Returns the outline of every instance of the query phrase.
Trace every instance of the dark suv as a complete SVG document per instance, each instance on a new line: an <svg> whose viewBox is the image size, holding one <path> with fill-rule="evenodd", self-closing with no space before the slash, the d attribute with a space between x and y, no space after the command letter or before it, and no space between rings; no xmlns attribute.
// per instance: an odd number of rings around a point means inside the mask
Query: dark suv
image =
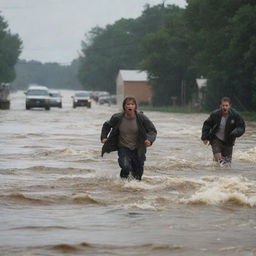
<svg viewBox="0 0 256 256"><path fill-rule="evenodd" d="M91 108L91 102L92 102L90 93L86 91L80 91L82 92L77 92L72 96L71 96L73 99L73 108L75 108L79 106L85 106L89 108Z"/></svg>

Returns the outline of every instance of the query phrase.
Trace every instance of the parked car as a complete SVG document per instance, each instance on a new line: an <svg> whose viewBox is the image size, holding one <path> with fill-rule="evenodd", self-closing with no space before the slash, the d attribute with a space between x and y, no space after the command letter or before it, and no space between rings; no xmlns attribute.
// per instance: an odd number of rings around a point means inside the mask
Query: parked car
<svg viewBox="0 0 256 256"><path fill-rule="evenodd" d="M103 95L105 96L100 96L98 100L98 103L101 104L106 104L110 105L112 104L116 104L116 95Z"/></svg>
<svg viewBox="0 0 256 256"><path fill-rule="evenodd" d="M62 96L60 92L56 91L50 91L49 96L50 94L50 106L53 107L57 107L62 108Z"/></svg>
<svg viewBox="0 0 256 256"><path fill-rule="evenodd" d="M109 92L103 91L92 91L91 93L92 99L96 102L98 102L99 98L103 96L109 96L110 95Z"/></svg>
<svg viewBox="0 0 256 256"><path fill-rule="evenodd" d="M31 86L30 86L25 93L26 97L26 102L25 100L26 108L27 110L31 108L45 108L45 110L50 110L50 98L48 88L44 86L40 86L35 85Z"/></svg>
<svg viewBox="0 0 256 256"><path fill-rule="evenodd" d="M81 92L77 92L72 96L71 96L73 99L73 108L75 108L79 106L85 106L89 108L91 108L91 101L92 101L90 92L84 91L79 91Z"/></svg>

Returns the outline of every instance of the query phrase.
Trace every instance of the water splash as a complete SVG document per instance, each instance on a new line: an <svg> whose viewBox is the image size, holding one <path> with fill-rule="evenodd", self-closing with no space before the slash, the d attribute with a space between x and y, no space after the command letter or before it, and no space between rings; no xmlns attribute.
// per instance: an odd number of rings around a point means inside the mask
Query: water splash
<svg viewBox="0 0 256 256"><path fill-rule="evenodd" d="M85 203L90 204L101 204L101 202L95 199L91 196L85 193L82 193L74 195L72 197L75 202L83 204Z"/></svg>
<svg viewBox="0 0 256 256"><path fill-rule="evenodd" d="M256 147L252 148L246 151L241 151L239 150L234 153L234 158L239 160L242 161L252 163L256 163Z"/></svg>
<svg viewBox="0 0 256 256"><path fill-rule="evenodd" d="M197 191L188 199L181 198L180 202L188 204L197 204L218 205L223 204L229 202L231 202L237 205L246 205L252 207L256 206L256 181L250 181L244 177L211 177L203 179L208 182L203 186Z"/></svg>

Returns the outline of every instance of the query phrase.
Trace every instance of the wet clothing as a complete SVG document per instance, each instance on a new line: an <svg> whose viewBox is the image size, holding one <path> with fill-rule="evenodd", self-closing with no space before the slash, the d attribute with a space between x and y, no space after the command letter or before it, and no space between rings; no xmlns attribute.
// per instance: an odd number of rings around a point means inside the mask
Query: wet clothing
<svg viewBox="0 0 256 256"><path fill-rule="evenodd" d="M105 122L103 125L101 133L101 140L104 138L108 138L108 139L104 144L102 148L102 155L103 157L104 153L109 153L113 151L117 151L118 149L119 135L119 127L121 123L122 119L124 115L124 111L120 113L114 114L110 119L110 120ZM141 112L137 112L136 114L136 118L138 127L138 134L137 149L138 155L141 155L146 153L146 149L145 142L147 139L152 143L155 141L157 133L156 129L152 122Z"/></svg>
<svg viewBox="0 0 256 256"><path fill-rule="evenodd" d="M225 128L224 131L224 138L223 142L228 146L233 146L237 137L239 137L243 135L245 131L245 123L241 116L240 116L238 112L233 109L230 109L226 122ZM221 109L218 109L211 113L207 120L204 123L202 129L202 134L201 138L203 141L206 140L210 141L211 145L213 139L216 138L216 134L218 131L220 127L222 117L222 113Z"/></svg>
<svg viewBox="0 0 256 256"><path fill-rule="evenodd" d="M152 144L155 141L157 133L156 129L152 122L141 112L136 112L136 117L132 120L127 119L124 115L124 111L113 115L108 122L107 120L103 125L101 133L101 140L107 137L107 141L104 144L102 148L102 157L105 153L109 153L113 151L118 151L118 155L119 157L118 162L120 166L121 170L120 174L121 178L128 178L130 173L135 179L141 180L141 178L143 173L146 150L145 140L149 140Z"/></svg>
<svg viewBox="0 0 256 256"><path fill-rule="evenodd" d="M230 109L227 117L222 116L222 111L223 110L219 109L212 112L208 118L204 123L202 129L202 134L201 138L203 141L208 140L212 147L213 154L221 153L223 159L228 162L231 162L232 156L233 146L237 137L239 137L243 135L245 131L245 123L241 116L234 109Z"/></svg>
<svg viewBox="0 0 256 256"><path fill-rule="evenodd" d="M216 133L216 136L219 140L224 141L225 141L225 129L227 118L229 116L222 116L219 128Z"/></svg>
<svg viewBox="0 0 256 256"><path fill-rule="evenodd" d="M136 180L141 180L142 174L143 176L144 166L144 162L146 159L145 154L138 156L137 150L130 150L129 148L123 147L119 147L118 152L118 157L119 155L118 162L121 169L120 176L122 178L128 178L130 173Z"/></svg>
<svg viewBox="0 0 256 256"><path fill-rule="evenodd" d="M222 159L226 161L224 162L231 162L232 158L233 146L228 146L221 140L216 137L217 138L213 139L211 143L213 154L220 153L221 153Z"/></svg>
<svg viewBox="0 0 256 256"><path fill-rule="evenodd" d="M138 133L138 127L136 118L128 118L124 116L120 124L119 131L119 144L118 142L119 147L126 147L132 150L136 149L137 145Z"/></svg>

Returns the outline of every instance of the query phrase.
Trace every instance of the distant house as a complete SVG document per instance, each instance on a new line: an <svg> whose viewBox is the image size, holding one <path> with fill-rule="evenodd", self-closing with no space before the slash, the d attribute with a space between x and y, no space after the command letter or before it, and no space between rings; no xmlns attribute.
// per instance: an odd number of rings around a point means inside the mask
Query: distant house
<svg viewBox="0 0 256 256"><path fill-rule="evenodd" d="M199 102L203 102L202 101L205 96L205 90L207 86L207 79L204 79L201 75L201 78L196 79L196 81L198 89L198 98Z"/></svg>
<svg viewBox="0 0 256 256"><path fill-rule="evenodd" d="M120 107L121 106L124 98L128 96L132 96L136 98L138 104L151 104L152 98L152 90L148 80L147 73L148 72L136 70L120 70L117 77L116 82L116 87L117 103Z"/></svg>

